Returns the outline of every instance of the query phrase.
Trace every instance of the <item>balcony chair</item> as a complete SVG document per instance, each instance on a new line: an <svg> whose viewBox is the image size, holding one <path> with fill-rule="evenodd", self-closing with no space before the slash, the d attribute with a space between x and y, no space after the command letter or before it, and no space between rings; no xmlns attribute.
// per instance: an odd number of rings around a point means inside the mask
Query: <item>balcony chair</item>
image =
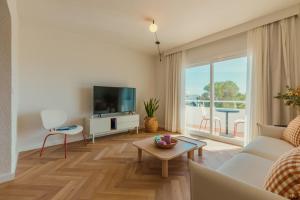
<svg viewBox="0 0 300 200"><path fill-rule="evenodd" d="M238 119L234 121L234 130L233 135L236 136L237 132L237 128L239 124L241 124L245 123L245 120L243 119Z"/></svg>
<svg viewBox="0 0 300 200"><path fill-rule="evenodd" d="M200 106L201 109L202 119L200 123L200 130L202 127L202 123L205 122L204 126L204 130L205 128L206 130L207 122L210 121L210 116L209 118L207 114L204 106ZM219 132L221 132L221 119L218 117L214 117L215 125L215 129L216 127L216 123L218 120L219 126Z"/></svg>
<svg viewBox="0 0 300 200"><path fill-rule="evenodd" d="M41 110L41 115L42 123L44 128L49 131L48 135L44 138L44 141L42 147L40 151L40 157L41 157L44 150L44 148L47 138L52 135L56 135L59 134L64 135L64 140L65 160L67 156L66 150L67 152L67 135L69 135L82 134L85 144L87 144L87 141L83 132L83 127L80 125L73 125L64 127L60 127L66 122L67 118L67 114L63 111L57 110L43 110L42 112Z"/></svg>

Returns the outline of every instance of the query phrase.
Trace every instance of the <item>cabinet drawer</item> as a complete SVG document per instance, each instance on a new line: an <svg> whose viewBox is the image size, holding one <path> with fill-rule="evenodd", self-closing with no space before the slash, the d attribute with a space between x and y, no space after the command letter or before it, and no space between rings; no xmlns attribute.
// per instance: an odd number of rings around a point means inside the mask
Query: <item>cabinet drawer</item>
<svg viewBox="0 0 300 200"><path fill-rule="evenodd" d="M110 131L111 128L110 123L111 125L110 120L110 118L97 118L99 119L95 119L91 120L90 125L90 132L93 133L97 133Z"/></svg>
<svg viewBox="0 0 300 200"><path fill-rule="evenodd" d="M120 130L131 128L134 128L139 126L139 122L137 121L134 121L130 122L118 122L117 125L117 129Z"/></svg>
<svg viewBox="0 0 300 200"><path fill-rule="evenodd" d="M117 121L121 123L123 122L138 121L139 121L139 115L129 115L127 116L121 116L117 118Z"/></svg>

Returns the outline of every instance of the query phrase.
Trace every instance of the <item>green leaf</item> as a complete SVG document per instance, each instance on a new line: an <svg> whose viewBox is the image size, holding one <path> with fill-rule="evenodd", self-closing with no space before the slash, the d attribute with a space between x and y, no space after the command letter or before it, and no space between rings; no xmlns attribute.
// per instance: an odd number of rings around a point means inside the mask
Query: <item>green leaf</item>
<svg viewBox="0 0 300 200"><path fill-rule="evenodd" d="M159 100L155 98L150 98L149 101L144 101L144 105L145 109L146 112L148 117L154 117L155 112L158 110L159 106Z"/></svg>

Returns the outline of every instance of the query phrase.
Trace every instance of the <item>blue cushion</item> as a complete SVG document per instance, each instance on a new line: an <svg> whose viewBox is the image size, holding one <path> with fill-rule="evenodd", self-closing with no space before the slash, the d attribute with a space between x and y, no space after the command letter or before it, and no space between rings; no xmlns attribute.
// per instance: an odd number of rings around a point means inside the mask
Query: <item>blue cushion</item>
<svg viewBox="0 0 300 200"><path fill-rule="evenodd" d="M54 129L57 131L62 131L76 129L77 127L77 125L69 125L71 126L66 126Z"/></svg>

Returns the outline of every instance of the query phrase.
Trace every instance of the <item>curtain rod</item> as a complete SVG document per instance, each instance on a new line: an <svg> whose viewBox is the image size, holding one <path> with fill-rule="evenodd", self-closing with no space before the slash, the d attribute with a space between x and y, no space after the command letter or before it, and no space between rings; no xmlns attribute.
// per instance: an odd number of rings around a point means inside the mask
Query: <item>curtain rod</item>
<svg viewBox="0 0 300 200"><path fill-rule="evenodd" d="M222 39L239 34L246 32L254 28L275 22L280 20L286 18L297 15L299 15L300 11L300 4L298 4L293 6L276 12L265 16L261 17L255 19L239 25L233 27L204 37L199 39L185 44L165 51L164 54L165 56L179 51L182 51L194 48L206 44Z"/></svg>

